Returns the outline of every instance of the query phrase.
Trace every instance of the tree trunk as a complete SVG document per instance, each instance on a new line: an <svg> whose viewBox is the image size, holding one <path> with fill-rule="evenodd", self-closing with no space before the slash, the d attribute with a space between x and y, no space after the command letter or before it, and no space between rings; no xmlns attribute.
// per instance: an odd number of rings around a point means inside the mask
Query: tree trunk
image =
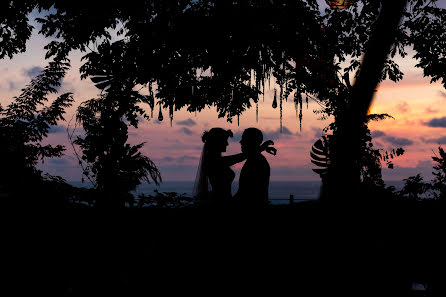
<svg viewBox="0 0 446 297"><path fill-rule="evenodd" d="M339 129L333 144L333 158L326 187L321 196L322 200L331 203L347 202L345 203L358 202L364 193L360 193L360 168L361 142L363 138L361 134L361 127L364 123L377 86L380 80L383 68L392 46L395 40L396 34L408 0L393 0L391 1L382 1L382 9L375 24L375 28L370 38L366 52L363 59L360 72L351 92L350 104L347 108L339 124Z"/></svg>

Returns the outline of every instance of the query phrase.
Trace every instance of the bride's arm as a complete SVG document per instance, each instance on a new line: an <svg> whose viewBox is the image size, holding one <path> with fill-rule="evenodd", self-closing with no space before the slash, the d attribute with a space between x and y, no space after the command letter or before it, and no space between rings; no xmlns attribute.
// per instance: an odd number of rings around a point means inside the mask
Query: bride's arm
<svg viewBox="0 0 446 297"><path fill-rule="evenodd" d="M242 153L226 156L222 157L223 162L226 166L230 166L234 165L243 161L247 158L246 154L242 152ZM274 145L274 142L270 140L266 140L260 147L260 151L266 151L271 154L276 155L277 150L273 147L271 146Z"/></svg>
<svg viewBox="0 0 446 297"><path fill-rule="evenodd" d="M227 166L231 166L235 164L239 163L243 161L247 158L246 154L242 153L238 153L240 154L236 154L222 157L223 163Z"/></svg>

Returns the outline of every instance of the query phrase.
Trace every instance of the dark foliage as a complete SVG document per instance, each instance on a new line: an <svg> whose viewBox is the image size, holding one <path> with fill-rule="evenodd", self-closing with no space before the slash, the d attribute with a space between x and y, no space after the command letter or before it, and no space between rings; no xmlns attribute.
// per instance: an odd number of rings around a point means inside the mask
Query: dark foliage
<svg viewBox="0 0 446 297"><path fill-rule="evenodd" d="M28 15L34 8L36 4L36 1L1 1L0 6L0 60L7 56L11 58L16 54L26 51L26 43L31 35L33 27L28 22Z"/></svg>
<svg viewBox="0 0 446 297"><path fill-rule="evenodd" d="M297 107L302 105L302 98L313 98L327 107L324 111L328 115L336 114L346 103L342 89L350 84L348 74L359 69L360 59L368 45L380 8L380 1L357 1L347 9L327 9L324 16L320 12L316 0L288 1L136 1L130 6L119 2L106 4L100 1L95 3L54 1L23 1L28 12L33 5L41 10L53 9L50 13L37 20L42 26L40 33L46 36L59 38L47 44L47 56L62 60L73 49L88 50L90 43L101 42L108 43L111 38L109 29L115 29L130 51L126 57L134 63L132 78L136 84L156 84L159 103L168 109L172 118L174 110L186 107L191 111L198 111L209 105L216 105L220 116L225 116L230 120L251 106L251 99L256 103L268 80L273 77L280 86L280 100L286 99L293 92ZM444 20L444 10L436 7L436 1L410 0L396 36L396 41L384 66L381 79L400 80L403 75L393 59L396 55L406 56L405 47L412 44L417 51L416 56L421 62L418 66L435 80L442 79L441 60ZM350 65L341 71L340 64L351 56ZM21 22L26 21L26 14L18 16ZM22 32L15 28L11 29L14 34Z"/></svg>
<svg viewBox="0 0 446 297"><path fill-rule="evenodd" d="M120 3L83 5L83 3L70 4L60 1L53 1L57 12L40 19L43 35L61 37L64 42L54 41L48 45L48 56L64 56L71 48L85 50L90 42L94 42L101 38L110 41L110 34L107 29L119 28L118 33L133 51L131 60L135 63L133 75L136 83L144 85L154 83L157 87L157 97L170 113L187 105L188 111L198 111L209 105L215 105L221 117L225 116L230 120L251 106L251 99L256 103L268 80L273 77L280 86L279 100L287 99L292 92L298 107L304 98L315 98L328 106L328 113L333 114L336 105L343 106L339 88L350 83L345 80L346 74L359 69L360 59L366 48L380 8L379 1L360 1L346 10L327 10L325 15L321 15L316 0L303 1L232 1L137 1L132 9ZM401 80L402 75L397 64L392 59L397 53L406 56L404 46L421 41L416 38L425 28L420 20L428 15L439 21L444 11L435 7L435 2L411 0L390 57L385 64L381 79ZM352 59L350 65L341 72L340 65L349 55ZM440 40L423 40L423 44L441 44ZM418 53L427 61L438 60L424 53ZM40 4L40 8L48 8L51 2Z"/></svg>
<svg viewBox="0 0 446 297"><path fill-rule="evenodd" d="M357 162L357 165L360 170L360 179L361 187L367 188L366 191L376 187L384 189L385 185L381 175L382 163L385 163L388 168L392 169L394 165L392 161L395 158L404 154L404 148L393 149L388 152L374 146L371 132L368 127L369 121L375 121L393 117L387 114L371 114L367 116L366 121L362 126L361 136L360 157ZM326 184L330 167L334 158L333 154L336 138L331 135L327 135L316 141L313 145L310 155L312 163L318 167L312 170L319 174L324 184ZM330 129L336 134L338 128L335 121L326 130Z"/></svg>
<svg viewBox="0 0 446 297"><path fill-rule="evenodd" d="M181 194L174 192L159 192L155 189L155 195L149 195L141 194L138 196L136 206L140 208L150 207L151 208L178 208L193 207L194 205L195 199L188 197L185 193Z"/></svg>
<svg viewBox="0 0 446 297"><path fill-rule="evenodd" d="M434 172L431 173L435 176L432 182L432 188L435 192L433 197L441 199L446 199L446 154L443 148L439 145L438 151L439 155L432 156L433 161L436 163L434 167L433 166Z"/></svg>
<svg viewBox="0 0 446 297"><path fill-rule="evenodd" d="M395 193L396 197L406 200L416 201L431 200L444 201L445 197L446 183L446 154L443 148L439 145L438 150L438 155L436 154L431 158L435 162L432 173L435 177L429 182L424 182L420 173L415 176L411 176L403 180L405 183L402 189Z"/></svg>
<svg viewBox="0 0 446 297"><path fill-rule="evenodd" d="M420 174L415 175L417 176L412 176L407 178L403 180L405 182L404 186L398 193L399 196L405 199L412 200L418 200L426 197L422 197L431 187L428 183L424 183L422 178Z"/></svg>
<svg viewBox="0 0 446 297"><path fill-rule="evenodd" d="M47 95L54 93L69 66L68 62L61 62L51 61L48 66L23 89L21 95L14 98L13 102L4 109L0 107L0 152L2 168L0 180L3 190L7 192L8 197L16 196L28 200L36 197L35 203L45 203L45 201L38 201L39 196L46 198L51 197L50 193L46 194L47 190L51 191L51 186L65 181L48 175L44 176L36 167L39 161L44 162L45 158L61 157L65 148L60 145L41 145L42 140L48 135L49 129L59 121L64 119L65 109L70 106L73 100L71 93L66 93L59 96L49 105L45 105L48 100Z"/></svg>
<svg viewBox="0 0 446 297"><path fill-rule="evenodd" d="M124 42L116 42L112 44L105 42L98 49L98 53L93 52L86 56L87 61L81 69L83 78L90 76L98 88L104 91L99 97L88 100L79 106L76 116L77 121L85 131L85 136L79 136L74 140L74 144L79 145L82 151L82 162L86 163L83 174L94 182L96 188L101 193L96 205L100 207L124 207L126 200L131 203L131 193L142 180L149 182L154 181L157 185L161 180L161 175L155 165L148 157L141 154L140 150L144 144L133 145L127 144L128 134L128 126L138 127L139 116L148 118L143 109L139 106L140 102L150 104L153 100L152 96L142 95L133 89L135 82L129 74L134 71L135 65L128 54L129 50Z"/></svg>

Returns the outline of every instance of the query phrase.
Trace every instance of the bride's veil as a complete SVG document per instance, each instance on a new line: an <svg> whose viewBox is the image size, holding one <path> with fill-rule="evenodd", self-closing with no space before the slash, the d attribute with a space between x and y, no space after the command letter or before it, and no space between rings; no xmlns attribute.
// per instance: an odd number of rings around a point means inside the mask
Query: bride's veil
<svg viewBox="0 0 446 297"><path fill-rule="evenodd" d="M193 197L199 201L200 200L206 200L208 196L209 186L208 178L207 175L208 165L206 153L207 149L206 148L206 144L205 142L202 152L199 165L197 171L195 182L193 190Z"/></svg>

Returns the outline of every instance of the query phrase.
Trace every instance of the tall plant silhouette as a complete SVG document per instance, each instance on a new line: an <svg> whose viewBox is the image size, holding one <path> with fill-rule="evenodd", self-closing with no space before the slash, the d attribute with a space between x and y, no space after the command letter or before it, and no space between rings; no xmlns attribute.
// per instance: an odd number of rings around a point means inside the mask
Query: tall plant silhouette
<svg viewBox="0 0 446 297"><path fill-rule="evenodd" d="M134 71L134 62L127 55L125 41L111 43L105 42L99 46L98 51L90 53L85 57L89 60L81 69L83 78L90 77L102 91L98 98L88 100L80 105L75 118L85 131L85 135L76 137L73 143L80 146L82 153L82 161L86 163L83 174L95 181L95 186L99 191L100 195L96 203L97 207L124 207L126 201L132 203L132 196L129 192L133 190L144 180L148 182L153 181L157 184L161 181L161 175L154 163L146 156L142 155L140 151L144 144L131 145L127 143L129 126L138 127L138 116L147 117L144 110L137 105L141 103L151 103L153 99L149 96L140 94L138 91L134 91L135 83L130 74Z"/></svg>
<svg viewBox="0 0 446 297"><path fill-rule="evenodd" d="M36 168L39 161L44 162L45 158L61 157L65 149L62 145L42 145L42 141L47 137L51 127L64 120L65 109L72 105L73 98L71 93L63 93L47 106L48 95L56 93L62 79L70 64L66 61L51 61L48 66L23 89L21 94L17 97L4 109L0 107L0 153L2 168L0 172L0 183L9 196L24 199L29 203L34 199L33 203L45 203L38 199L40 195L45 197L50 195L49 188L45 190L42 186L45 180L56 180L63 182L60 178L47 175L43 176L41 171Z"/></svg>
<svg viewBox="0 0 446 297"><path fill-rule="evenodd" d="M438 148L438 155L436 154L431 158L435 163L434 168L433 166L434 171L433 172L434 178L432 181L432 189L434 190L434 194L433 194L435 198L445 200L446 198L446 153L440 145Z"/></svg>

